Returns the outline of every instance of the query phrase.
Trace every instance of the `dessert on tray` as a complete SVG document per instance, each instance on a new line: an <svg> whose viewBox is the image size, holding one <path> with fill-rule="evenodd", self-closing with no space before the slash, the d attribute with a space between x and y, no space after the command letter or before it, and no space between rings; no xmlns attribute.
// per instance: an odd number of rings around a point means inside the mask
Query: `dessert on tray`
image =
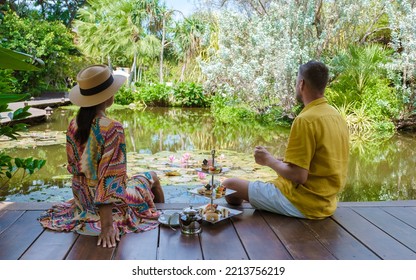
<svg viewBox="0 0 416 280"><path fill-rule="evenodd" d="M195 190L197 194L209 197L211 197L214 193L215 197L216 198L221 198L231 193L229 193L229 192L233 192L230 190L229 191L228 193L227 191L226 187L222 185L216 186L214 183L214 186L208 183L205 186L197 188L196 189L191 191L193 193L195 193Z"/></svg>
<svg viewBox="0 0 416 280"><path fill-rule="evenodd" d="M213 165L215 166L210 165L212 166L209 166L208 172L211 174L217 174L221 173L222 169L222 167L218 165Z"/></svg>
<svg viewBox="0 0 416 280"><path fill-rule="evenodd" d="M199 208L199 213L203 218L205 220L209 222L214 223L230 217L230 216L237 215L243 213L240 211L231 209L224 207L218 206L218 204L213 204L211 203L206 205Z"/></svg>
<svg viewBox="0 0 416 280"><path fill-rule="evenodd" d="M201 170L207 172L208 172L209 168L208 160L204 159L201 166Z"/></svg>

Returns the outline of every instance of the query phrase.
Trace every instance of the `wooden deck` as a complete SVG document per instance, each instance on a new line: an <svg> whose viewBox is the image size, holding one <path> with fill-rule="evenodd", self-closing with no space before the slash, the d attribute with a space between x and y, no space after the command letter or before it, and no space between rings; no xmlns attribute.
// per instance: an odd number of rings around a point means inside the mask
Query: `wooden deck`
<svg viewBox="0 0 416 280"><path fill-rule="evenodd" d="M128 234L122 237L116 248L104 248L96 246L96 237L84 236L73 233L59 233L43 229L36 219L43 210L48 208L51 204L41 203L33 204L0 202L0 259L7 260L86 260L90 259L101 260L134 260L138 259L151 260L159 259L170 260L176 259L181 260L222 260L226 259L237 260L282 260L380 260L416 260L416 201L410 201L355 203L341 203L333 217L319 221L314 221L290 218L252 209L249 205L241 208L243 214L213 225L207 223L203 225L203 233L195 236L186 236L163 225L156 230L140 233ZM188 205L170 204L158 204L159 209L181 209Z"/></svg>
<svg viewBox="0 0 416 280"><path fill-rule="evenodd" d="M49 99L34 100L26 101L28 106L30 106L29 111L31 115L24 119L20 120L11 120L9 114L10 113L15 111L26 106L25 102L13 102L8 104L8 108L12 111L10 112L0 112L0 125L9 125L22 122L27 123L34 123L41 122L45 120L47 115L45 108L48 107L52 107L52 108L56 107L70 104L69 98L53 98Z"/></svg>

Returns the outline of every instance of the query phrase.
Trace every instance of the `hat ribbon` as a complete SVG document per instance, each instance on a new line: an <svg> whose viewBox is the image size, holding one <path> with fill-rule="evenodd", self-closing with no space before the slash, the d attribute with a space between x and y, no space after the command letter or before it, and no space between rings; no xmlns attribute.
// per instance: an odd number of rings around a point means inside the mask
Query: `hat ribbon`
<svg viewBox="0 0 416 280"><path fill-rule="evenodd" d="M80 93L85 96L89 96L94 95L98 93L103 91L111 86L114 80L112 75L110 75L110 77L105 81L97 86L93 87L94 88L84 89L80 88Z"/></svg>

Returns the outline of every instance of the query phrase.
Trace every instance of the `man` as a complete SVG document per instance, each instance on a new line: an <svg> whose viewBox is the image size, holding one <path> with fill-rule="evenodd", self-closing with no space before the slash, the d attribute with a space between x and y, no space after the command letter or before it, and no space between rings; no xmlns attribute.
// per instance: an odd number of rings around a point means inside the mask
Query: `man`
<svg viewBox="0 0 416 280"><path fill-rule="evenodd" d="M349 146L348 128L345 121L337 111L327 103L324 93L329 77L328 69L322 62L311 61L300 66L296 84L296 99L303 103L305 107L295 119L292 125L284 159L275 158L263 147L257 146L254 151L254 156L256 163L272 168L277 173L278 177L270 182L262 182L258 181L252 182L236 178L227 179L222 183L227 187L237 192L227 197L227 202L231 204L240 204L243 200L247 200L256 208L289 216L311 219L320 219L330 216L335 212L337 205L337 195L345 185L348 166Z"/></svg>

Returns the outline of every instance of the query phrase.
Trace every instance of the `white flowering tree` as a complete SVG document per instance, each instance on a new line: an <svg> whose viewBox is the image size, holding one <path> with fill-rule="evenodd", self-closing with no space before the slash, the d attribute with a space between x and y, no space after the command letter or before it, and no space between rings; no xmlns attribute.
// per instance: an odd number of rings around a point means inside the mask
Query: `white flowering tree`
<svg viewBox="0 0 416 280"><path fill-rule="evenodd" d="M285 114L290 114L292 108L295 104L294 96L296 76L299 65L311 59L321 60L322 56L331 57L333 51L338 47L344 48L351 43L363 41L378 28L377 23L383 14L384 4L379 1L369 0L356 1L348 0L331 1L317 0L307 0L291 1L277 0L263 1L263 5L253 6L254 12L250 13L237 12L235 8L241 2L246 11L250 6L250 1L239 1L234 0L234 9L223 11L219 17L219 46L218 50L209 62L201 62L202 71L206 76L207 81L205 85L207 89L249 104L253 107L260 108L276 105L282 108Z"/></svg>
<svg viewBox="0 0 416 280"><path fill-rule="evenodd" d="M416 1L407 0L395 1L391 1L385 0L386 7L386 11L389 17L389 21L392 32L392 38L391 45L396 52L394 58L393 62L390 66L390 70L394 73L398 74L395 81L398 92L401 93L402 99L405 106L402 118L405 118L416 112L416 79L415 81L416 72Z"/></svg>

